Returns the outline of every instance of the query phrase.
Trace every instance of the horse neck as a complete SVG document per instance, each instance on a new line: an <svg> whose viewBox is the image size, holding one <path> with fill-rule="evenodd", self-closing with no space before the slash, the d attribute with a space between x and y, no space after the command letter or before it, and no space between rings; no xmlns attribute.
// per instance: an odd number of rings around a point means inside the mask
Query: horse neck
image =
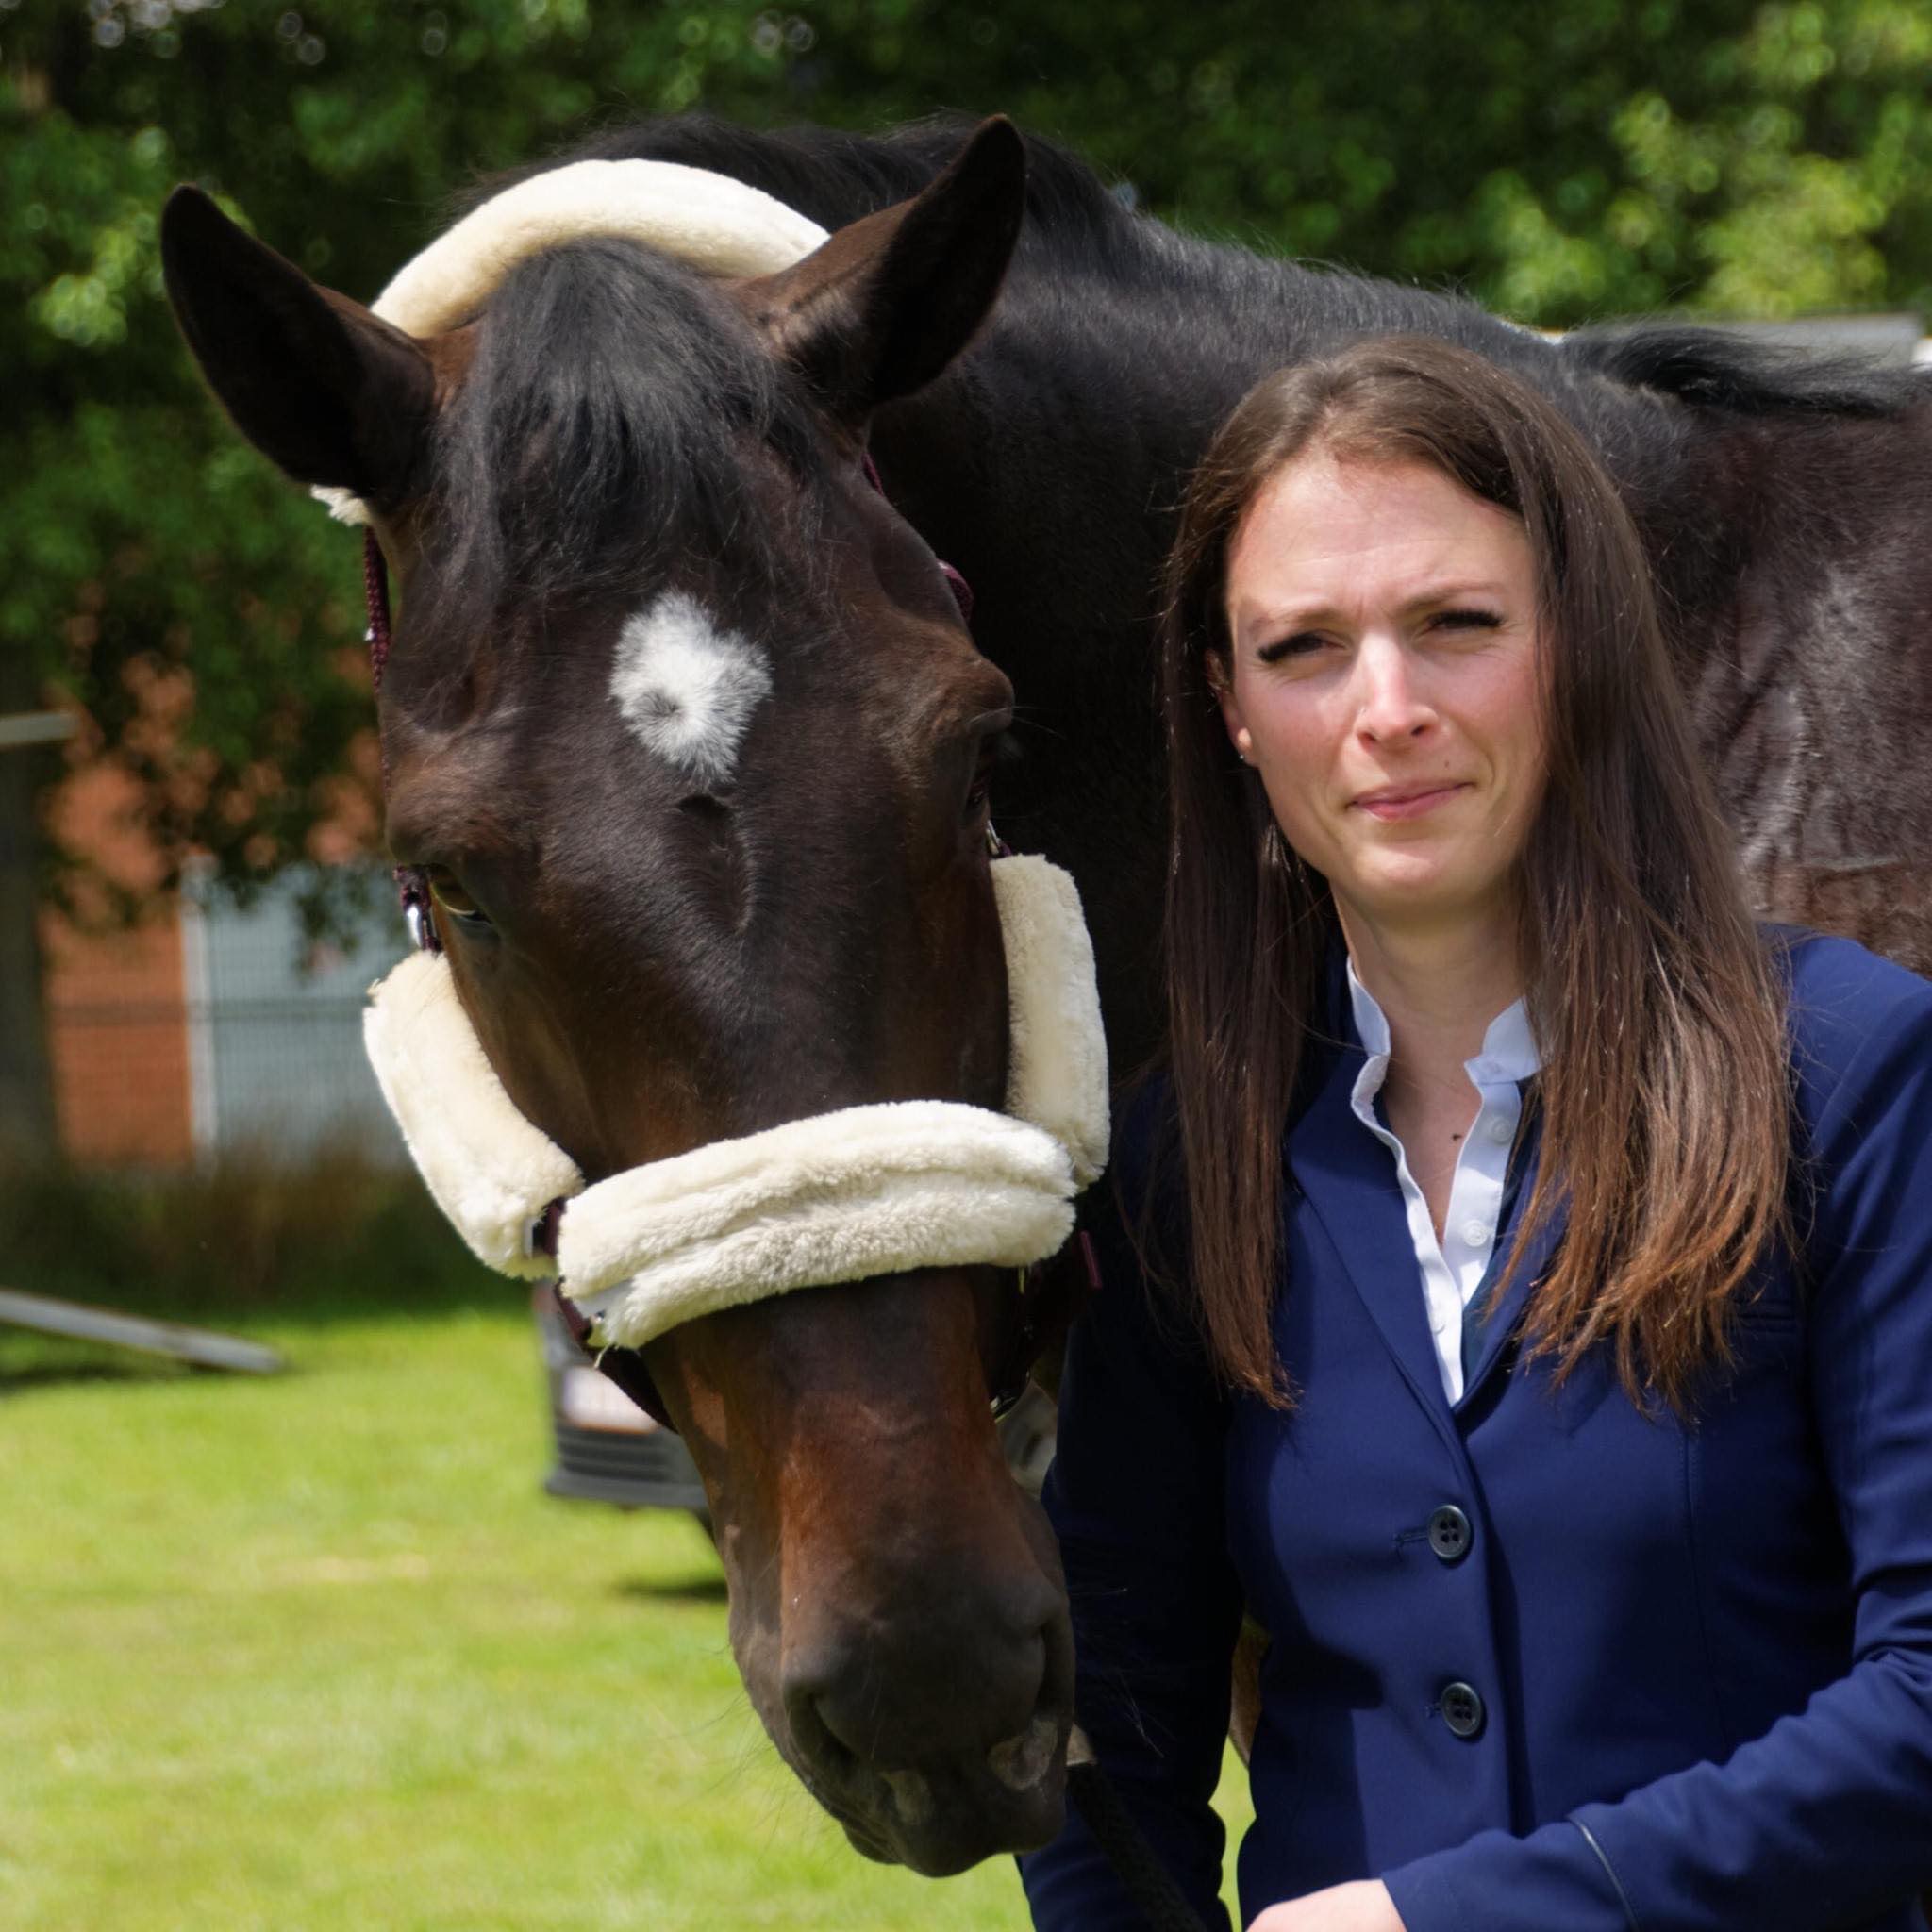
<svg viewBox="0 0 1932 1932"><path fill-rule="evenodd" d="M963 363L923 394L879 416L873 443L889 492L939 553L962 570L976 592L975 638L1015 683L1023 757L995 778L994 803L1004 835L1069 867L1087 900L1115 1062L1124 1069L1148 1056L1160 1037L1158 947L1166 834L1157 696L1157 586L1187 476L1215 427L1259 376L1359 333L1372 301L1380 326L1487 338L1513 333L1484 316L1441 298L1211 247L1124 217L1099 259L1065 260L1050 233L1031 240L1010 277L992 328Z"/></svg>

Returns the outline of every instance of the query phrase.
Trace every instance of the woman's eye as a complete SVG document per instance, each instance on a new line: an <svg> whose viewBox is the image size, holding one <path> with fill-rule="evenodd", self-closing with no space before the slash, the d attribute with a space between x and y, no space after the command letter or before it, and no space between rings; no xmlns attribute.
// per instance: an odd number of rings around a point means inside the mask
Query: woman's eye
<svg viewBox="0 0 1932 1932"><path fill-rule="evenodd" d="M432 867L426 872L429 889L439 907L456 919L480 924L488 924L487 916L447 868Z"/></svg>
<svg viewBox="0 0 1932 1932"><path fill-rule="evenodd" d="M1473 608L1455 608L1437 612L1430 621L1433 627L1440 629L1461 630L1493 630L1501 626L1502 618L1494 612Z"/></svg>
<svg viewBox="0 0 1932 1932"><path fill-rule="evenodd" d="M1309 655L1321 649L1323 640L1320 634L1311 632L1300 632L1270 642L1261 646L1257 654L1261 662L1271 664L1291 658Z"/></svg>

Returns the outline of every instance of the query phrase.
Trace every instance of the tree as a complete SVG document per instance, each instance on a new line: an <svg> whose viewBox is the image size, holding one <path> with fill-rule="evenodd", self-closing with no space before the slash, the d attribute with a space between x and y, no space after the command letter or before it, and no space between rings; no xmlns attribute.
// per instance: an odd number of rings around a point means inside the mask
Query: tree
<svg viewBox="0 0 1932 1932"><path fill-rule="evenodd" d="M798 0L795 11L722 0L641 10L596 0L444 0L277 8L219 0L0 0L0 343L11 379L0 438L0 645L34 696L84 709L95 749L139 777L144 820L171 861L200 848L236 883L305 854L328 818L374 825L375 764L355 541L230 435L191 373L160 300L155 215L175 180L196 178L311 273L365 298L436 228L445 197L475 175L559 146L593 117L705 108L747 120L873 125L941 108L1006 111L1082 149L1141 203L1195 230L1465 289L1526 322L1549 325L1665 306L1769 314L1829 307L1924 307L1932 280L1932 112L1921 82L1932 38L1927 0L1805 0L1755 7L1678 0L1393 0L1291 13L1255 0L1180 9L1152 1Z"/></svg>

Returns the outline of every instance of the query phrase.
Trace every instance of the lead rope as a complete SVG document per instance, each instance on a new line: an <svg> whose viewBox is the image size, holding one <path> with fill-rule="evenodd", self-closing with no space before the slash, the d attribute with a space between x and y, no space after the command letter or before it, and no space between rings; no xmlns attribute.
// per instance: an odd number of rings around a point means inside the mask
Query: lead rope
<svg viewBox="0 0 1932 1932"><path fill-rule="evenodd" d="M1149 1932L1207 1932L1206 1924L1157 1855L1078 1730L1071 1746L1067 1776L1067 1795L1144 1920ZM972 589L959 570L941 559L939 564L969 629L974 608ZM1077 1227L1075 1237L1091 1293L1101 1287L1100 1268L1091 1234ZM992 1407L996 1421L1015 1407L1027 1382L1026 1364L1022 1366L1012 1385L995 1392ZM1020 1269L1018 1286L1024 1331L1030 1341L1037 1338L1029 1269ZM867 480L883 498L887 493L870 452L863 458ZM988 843L993 858L1010 857L1010 850L989 824ZM1074 1762L1075 1749L1087 1754Z"/></svg>
<svg viewBox="0 0 1932 1932"><path fill-rule="evenodd" d="M1206 1924L1152 1849L1098 1761L1068 1764L1067 1794L1141 1914L1150 1932L1206 1932Z"/></svg>
<svg viewBox="0 0 1932 1932"><path fill-rule="evenodd" d="M1091 1758L1068 1767L1068 1795L1154 1932L1204 1932L1204 1924L1142 1835L1100 1765ZM391 642L391 617L385 560L374 529L365 527L363 565L372 682L379 696ZM426 878L419 868L396 867L393 874L410 939L420 951L441 952L432 915ZM600 1368L633 1402L669 1427L669 1420L640 1357L635 1357L636 1374L623 1373L628 1364L612 1361L629 1351L609 1351L598 1359ZM973 593L962 574L943 561L940 566L969 627L973 612ZM581 1346L588 1338L591 1323L555 1287L551 1290ZM1077 1236L1091 1286L1097 1289L1100 1274L1090 1237L1082 1229ZM552 1203L537 1245L554 1254L558 1203ZM869 452L864 470L874 489L886 494ZM1023 1317L1030 1323L1025 1270L1021 1271ZM1009 1409L1025 1385L1024 1369L1018 1386L1003 1405ZM381 754L381 774L385 793L388 788L388 761ZM995 854L1005 855L1008 848L992 834Z"/></svg>

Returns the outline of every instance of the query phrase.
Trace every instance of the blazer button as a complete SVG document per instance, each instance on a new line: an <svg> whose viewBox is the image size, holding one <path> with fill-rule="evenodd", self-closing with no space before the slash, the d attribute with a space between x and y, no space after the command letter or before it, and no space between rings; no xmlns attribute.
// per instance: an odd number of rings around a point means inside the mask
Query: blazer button
<svg viewBox="0 0 1932 1932"><path fill-rule="evenodd" d="M1445 1564L1456 1564L1469 1552L1473 1540L1473 1529L1469 1519L1461 1508L1454 1505L1443 1505L1431 1513L1427 1523L1427 1538L1433 1553Z"/></svg>
<svg viewBox="0 0 1932 1932"><path fill-rule="evenodd" d="M1466 1740L1473 1739L1481 1731L1485 1721L1485 1707L1479 1693L1468 1683L1458 1680L1446 1684L1440 1694L1439 1707L1447 1726L1456 1737Z"/></svg>

